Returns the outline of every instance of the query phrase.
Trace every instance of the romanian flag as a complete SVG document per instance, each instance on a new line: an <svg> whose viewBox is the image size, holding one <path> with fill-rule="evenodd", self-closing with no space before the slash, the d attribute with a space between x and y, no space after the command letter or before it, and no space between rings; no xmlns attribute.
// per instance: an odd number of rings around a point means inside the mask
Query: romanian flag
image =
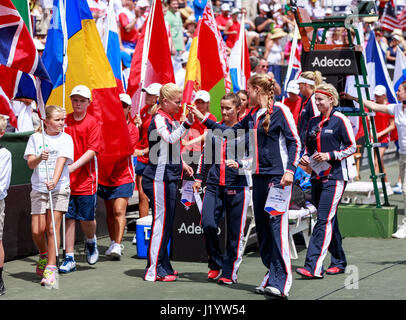
<svg viewBox="0 0 406 320"><path fill-rule="evenodd" d="M92 102L87 111L100 121L102 128L102 139L104 143L103 156L122 156L132 154L130 138L126 122L119 97L119 89L94 21L86 0L54 0L53 15L48 32L47 40L42 58L54 85L48 104L53 104L65 107L68 114L73 112L69 96L73 88L78 85L86 85L92 91Z"/></svg>
<svg viewBox="0 0 406 320"><path fill-rule="evenodd" d="M209 1L206 6L202 19L199 20L191 46L186 70L185 85L183 96L183 103L190 104L196 91L201 90L205 90L209 92L211 97L211 104L210 112L215 115L217 119L221 119L220 106L220 100L224 94L230 92L232 84L230 78L228 57L226 51L226 47L216 23L211 2Z"/></svg>
<svg viewBox="0 0 406 320"><path fill-rule="evenodd" d="M133 55L128 83L127 93L132 99L132 105L131 116L134 117L144 105L143 104L144 97L141 94L141 89L148 86L153 83L159 83L163 85L170 82L175 83L174 73L173 68L170 51L168 36L162 9L162 2L154 0L152 5L151 10L145 23L140 37L138 41Z"/></svg>

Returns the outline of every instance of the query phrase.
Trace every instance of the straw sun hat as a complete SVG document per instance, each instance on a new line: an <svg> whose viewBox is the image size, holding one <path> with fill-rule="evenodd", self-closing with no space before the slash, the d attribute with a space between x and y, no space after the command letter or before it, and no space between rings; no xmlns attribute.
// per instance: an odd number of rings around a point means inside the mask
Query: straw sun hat
<svg viewBox="0 0 406 320"><path fill-rule="evenodd" d="M286 31L285 33L281 28L276 28L275 27L274 32L270 37L270 39L278 39L283 37L287 35Z"/></svg>

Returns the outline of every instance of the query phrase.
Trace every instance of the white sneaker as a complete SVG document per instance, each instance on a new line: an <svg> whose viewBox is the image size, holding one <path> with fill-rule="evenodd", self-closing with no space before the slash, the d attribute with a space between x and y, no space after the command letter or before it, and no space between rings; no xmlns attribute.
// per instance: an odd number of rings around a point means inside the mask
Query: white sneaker
<svg viewBox="0 0 406 320"><path fill-rule="evenodd" d="M136 245L136 233L133 238L132 243L134 245Z"/></svg>
<svg viewBox="0 0 406 320"><path fill-rule="evenodd" d="M286 296L280 292L280 290L274 287L268 286L266 288L265 286L264 293L265 295L270 297L287 298L287 296Z"/></svg>
<svg viewBox="0 0 406 320"><path fill-rule="evenodd" d="M113 239L110 244L108 249L105 251L105 255L108 256L109 256L111 255L111 251L115 242Z"/></svg>
<svg viewBox="0 0 406 320"><path fill-rule="evenodd" d="M122 252L124 248L124 245L116 243L114 243L114 244L111 251L111 256L116 259L120 259L122 255Z"/></svg>
<svg viewBox="0 0 406 320"><path fill-rule="evenodd" d="M396 184L393 188L392 186L392 191L396 194L402 194L402 185L398 183L399 184Z"/></svg>
<svg viewBox="0 0 406 320"><path fill-rule="evenodd" d="M398 230L393 234L392 235L393 238L402 239L406 238L406 219L405 217L402 221L403 225L398 226Z"/></svg>
<svg viewBox="0 0 406 320"><path fill-rule="evenodd" d="M269 277L269 272L266 272L266 273L260 285L255 288L255 293L262 294L264 294L264 290L267 284Z"/></svg>
<svg viewBox="0 0 406 320"><path fill-rule="evenodd" d="M88 264L93 265L97 262L99 257L99 254L96 238L95 241L90 243L85 241L85 249L86 259L88 263Z"/></svg>

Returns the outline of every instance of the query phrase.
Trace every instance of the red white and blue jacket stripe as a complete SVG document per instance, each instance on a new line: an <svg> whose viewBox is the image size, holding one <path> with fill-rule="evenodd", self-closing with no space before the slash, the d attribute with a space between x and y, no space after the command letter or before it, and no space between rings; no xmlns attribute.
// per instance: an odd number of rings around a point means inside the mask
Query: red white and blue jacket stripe
<svg viewBox="0 0 406 320"><path fill-rule="evenodd" d="M252 174L282 175L286 172L294 173L298 164L299 160L301 145L293 117L288 107L278 102L277 102L265 111L258 106L251 109L250 113L239 122L231 128L236 131L243 129L250 134L250 153L253 157L252 166ZM227 130L227 126L214 122L206 117L202 122L210 129L214 129ZM262 126L262 124L265 118L266 112L270 113L270 123L268 135Z"/></svg>
<svg viewBox="0 0 406 320"><path fill-rule="evenodd" d="M329 157L328 163L332 166L318 177L313 170L311 179L327 178L333 180L341 180L348 181L349 177L347 163L346 159L356 152L356 143L351 123L347 117L341 113L333 109L327 119L320 115L310 119L306 135L305 150L304 154L310 156L317 152L327 153Z"/></svg>
<svg viewBox="0 0 406 320"><path fill-rule="evenodd" d="M312 94L310 97L305 100L304 101L301 109L299 115L299 119L298 124L297 126L300 139L302 146L305 144L306 132L307 132L308 124L311 118L315 117L320 115L320 112L317 107L315 103L315 94Z"/></svg>
<svg viewBox="0 0 406 320"><path fill-rule="evenodd" d="M162 110L158 110L157 114L152 119L148 129L149 151L149 159L148 164L143 173L144 176L156 181L170 181L179 180L182 176L182 169L183 165L180 146L180 140L184 137L191 125L187 121L178 126L178 123L168 114Z"/></svg>
<svg viewBox="0 0 406 320"><path fill-rule="evenodd" d="M245 168L244 161L249 161L246 157L248 149L249 138L247 134L239 136L235 135L235 132L230 129L229 135L225 132L223 136L217 136L213 135L212 131L208 130L203 150L201 154L195 176L196 180L202 182L207 172L206 184L213 184L221 186L237 187L238 186L248 186L247 178L245 174L247 172L241 168ZM230 157L239 164L239 169L230 168L225 165L225 160L230 159Z"/></svg>

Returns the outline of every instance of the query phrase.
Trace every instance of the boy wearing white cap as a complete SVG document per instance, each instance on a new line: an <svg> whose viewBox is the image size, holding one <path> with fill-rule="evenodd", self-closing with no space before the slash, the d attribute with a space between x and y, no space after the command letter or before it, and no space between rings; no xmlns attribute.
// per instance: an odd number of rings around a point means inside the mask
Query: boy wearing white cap
<svg viewBox="0 0 406 320"><path fill-rule="evenodd" d="M66 214L66 257L59 270L61 273L68 273L76 270L76 263L74 257L75 229L76 220L80 221L81 226L86 238L85 244L86 258L88 263L92 265L97 262L99 255L96 239L96 225L95 214L97 198L97 182L96 155L100 153L101 149L101 127L97 119L88 113L87 110L91 102L91 93L89 88L83 85L79 85L74 87L70 95L73 109L73 113L67 115L65 132L72 137L74 144L74 162L69 166L71 195L70 198L68 211Z"/></svg>
<svg viewBox="0 0 406 320"><path fill-rule="evenodd" d="M302 97L300 96L299 95L300 91L298 83L294 80L293 80L288 83L287 92L287 97L285 98L283 103L290 109L295 121L296 126L297 125L298 119L299 114L302 101Z"/></svg>

